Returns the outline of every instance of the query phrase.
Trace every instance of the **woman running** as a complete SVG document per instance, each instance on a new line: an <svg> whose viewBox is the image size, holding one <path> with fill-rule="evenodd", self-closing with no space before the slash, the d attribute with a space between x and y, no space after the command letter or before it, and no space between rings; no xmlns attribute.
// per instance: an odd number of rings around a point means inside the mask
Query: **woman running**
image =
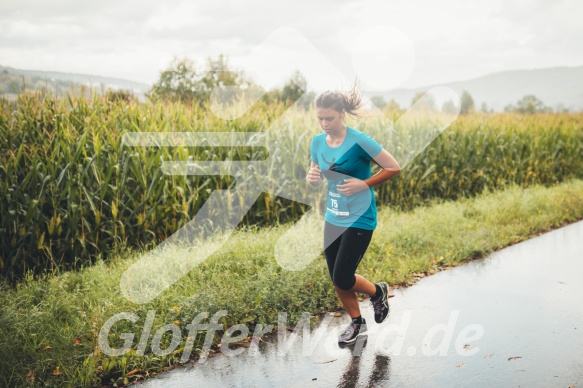
<svg viewBox="0 0 583 388"><path fill-rule="evenodd" d="M316 96L315 103L318 122L324 132L313 137L310 149L311 155L311 165L306 180L313 186L321 185L325 177L328 182L328 194L324 230L324 251L330 276L337 294L352 320L338 339L339 345L355 342L358 335L366 332L366 321L361 315L356 293L368 294L373 305L375 321L381 324L389 314L388 287L387 282L372 283L355 272L370 242L377 223L376 203L372 187L382 183L399 173L400 167L395 159L376 141L368 135L344 124L345 115L358 116L357 110L362 106L362 97L355 85L348 93L328 91ZM371 177L371 161L380 166L381 170Z"/></svg>

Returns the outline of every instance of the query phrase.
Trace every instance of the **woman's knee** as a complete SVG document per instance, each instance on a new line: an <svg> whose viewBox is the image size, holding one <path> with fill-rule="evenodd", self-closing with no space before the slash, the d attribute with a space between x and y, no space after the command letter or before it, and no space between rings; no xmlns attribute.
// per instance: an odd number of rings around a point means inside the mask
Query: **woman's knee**
<svg viewBox="0 0 583 388"><path fill-rule="evenodd" d="M340 276L333 277L333 284L342 290L350 290L354 285L356 281L356 279L354 275L351 276L353 277L338 277Z"/></svg>

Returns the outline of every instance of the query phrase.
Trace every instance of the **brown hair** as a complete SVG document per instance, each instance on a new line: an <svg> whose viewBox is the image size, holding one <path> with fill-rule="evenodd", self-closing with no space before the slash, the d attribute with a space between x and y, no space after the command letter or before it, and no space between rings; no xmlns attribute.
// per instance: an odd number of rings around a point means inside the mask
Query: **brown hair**
<svg viewBox="0 0 583 388"><path fill-rule="evenodd" d="M362 94L357 85L359 80L355 80L353 87L348 91L344 93L337 90L333 91L329 90L321 93L315 99L315 104L316 108L331 108L340 113L341 114L343 107L349 115L356 118L362 114L358 110L363 106L362 99Z"/></svg>

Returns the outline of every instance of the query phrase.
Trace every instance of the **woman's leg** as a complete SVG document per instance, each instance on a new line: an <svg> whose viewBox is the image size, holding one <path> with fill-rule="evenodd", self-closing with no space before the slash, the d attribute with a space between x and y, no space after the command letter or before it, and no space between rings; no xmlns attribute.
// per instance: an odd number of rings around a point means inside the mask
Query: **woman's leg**
<svg viewBox="0 0 583 388"><path fill-rule="evenodd" d="M342 228L325 221L324 230L324 252L329 272L330 278L333 282L333 276L336 259L340 245L342 234L347 228Z"/></svg>
<svg viewBox="0 0 583 388"><path fill-rule="evenodd" d="M339 227L330 223L325 220L324 233L324 251L328 269L329 271L330 278L334 283L334 269L343 233L345 232L347 228ZM337 293L342 290L335 285L334 286ZM347 300L343 293L342 299ZM357 292L354 292L355 299L357 296ZM350 305L350 301L346 302ZM346 307L346 303L342 304Z"/></svg>
<svg viewBox="0 0 583 388"><path fill-rule="evenodd" d="M357 280L355 284L351 290L343 290L335 285L335 289L340 299L351 318L355 318L361 315L357 296L357 292L365 293L371 296L376 293L376 288L373 283L370 282L366 279L360 275L355 274ZM359 291L355 291L358 287Z"/></svg>
<svg viewBox="0 0 583 388"><path fill-rule="evenodd" d="M342 235L332 242L330 234L333 230L334 226L327 223L325 230L325 243L330 244L325 251L331 277L335 286L335 290L347 311L352 318L358 317L360 313L357 296L356 292L365 293L372 296L376 291L376 287L370 282L360 275L355 274L356 269L362 258L371 240L373 231L357 228L344 228ZM341 230L336 229L336 234Z"/></svg>
<svg viewBox="0 0 583 388"><path fill-rule="evenodd" d="M376 292L376 288L373 283L369 281L365 278L359 274L355 274L356 281L354 285L350 290L351 291L357 296L358 293L367 294L372 297Z"/></svg>

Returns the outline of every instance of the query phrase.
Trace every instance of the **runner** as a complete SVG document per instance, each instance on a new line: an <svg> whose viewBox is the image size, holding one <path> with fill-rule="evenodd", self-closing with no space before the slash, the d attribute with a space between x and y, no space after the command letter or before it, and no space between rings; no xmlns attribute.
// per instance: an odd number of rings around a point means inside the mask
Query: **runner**
<svg viewBox="0 0 583 388"><path fill-rule="evenodd" d="M349 92L328 91L316 96L315 103L318 122L324 132L313 137L310 149L311 155L311 165L306 180L313 186L321 186L325 177L328 182L328 194L324 230L324 251L330 275L337 294L352 320L338 339L339 345L355 342L359 334L366 332L366 321L361 315L356 293L368 294L373 305L375 321L380 324L387 318L390 309L388 299L389 286L386 282L372 283L355 272L371 240L373 232L377 225L377 209L372 187L382 183L399 173L400 167L397 162L380 144L367 134L344 124L345 115L358 116L357 110L362 106L362 96L355 85ZM371 177L371 161L382 168L378 173Z"/></svg>

